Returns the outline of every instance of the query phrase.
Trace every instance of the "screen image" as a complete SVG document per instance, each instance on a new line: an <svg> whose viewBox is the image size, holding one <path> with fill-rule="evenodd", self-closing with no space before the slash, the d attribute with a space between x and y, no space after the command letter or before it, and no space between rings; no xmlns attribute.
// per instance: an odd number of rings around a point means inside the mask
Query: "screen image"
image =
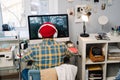
<svg viewBox="0 0 120 80"><path fill-rule="evenodd" d="M29 39L32 40L36 39L40 39L38 36L38 31L40 27L43 23L49 22L53 24L56 28L58 31L57 39L58 38L64 38L69 37L69 32L68 19L68 15L66 14L54 14L52 15L32 15L28 16L28 21L29 35Z"/></svg>

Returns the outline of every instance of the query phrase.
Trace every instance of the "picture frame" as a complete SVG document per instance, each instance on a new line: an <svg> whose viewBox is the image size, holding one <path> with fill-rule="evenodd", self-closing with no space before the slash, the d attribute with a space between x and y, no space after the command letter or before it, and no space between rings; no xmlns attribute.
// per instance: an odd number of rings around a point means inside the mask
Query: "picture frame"
<svg viewBox="0 0 120 80"><path fill-rule="evenodd" d="M87 5L76 5L75 8L75 22L82 22L82 17L81 19L82 14L86 14L86 9Z"/></svg>

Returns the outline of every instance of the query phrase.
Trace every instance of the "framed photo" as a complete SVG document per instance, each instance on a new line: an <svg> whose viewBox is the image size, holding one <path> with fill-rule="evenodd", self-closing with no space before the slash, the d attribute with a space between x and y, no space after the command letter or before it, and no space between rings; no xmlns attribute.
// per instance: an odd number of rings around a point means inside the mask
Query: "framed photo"
<svg viewBox="0 0 120 80"><path fill-rule="evenodd" d="M82 22L82 17L81 19L82 14L86 14L86 9L87 5L76 5L75 10L75 22Z"/></svg>

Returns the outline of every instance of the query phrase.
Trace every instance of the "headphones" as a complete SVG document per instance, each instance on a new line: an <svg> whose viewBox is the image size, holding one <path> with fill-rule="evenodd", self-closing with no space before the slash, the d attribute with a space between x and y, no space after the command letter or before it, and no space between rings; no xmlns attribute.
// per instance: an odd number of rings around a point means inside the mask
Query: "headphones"
<svg viewBox="0 0 120 80"><path fill-rule="evenodd" d="M49 26L55 29L56 32L54 33L53 37L57 37L58 33L57 29L55 28L53 24L49 23L45 23L39 28L38 32L38 37L41 38L42 38L42 36L40 32L39 32L41 29L42 28L46 26Z"/></svg>

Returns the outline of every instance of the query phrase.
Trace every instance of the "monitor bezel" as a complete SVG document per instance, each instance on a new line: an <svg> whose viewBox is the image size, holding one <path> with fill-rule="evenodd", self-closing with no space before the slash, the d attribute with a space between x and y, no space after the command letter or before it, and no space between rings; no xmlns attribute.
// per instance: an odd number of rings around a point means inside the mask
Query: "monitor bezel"
<svg viewBox="0 0 120 80"><path fill-rule="evenodd" d="M68 36L64 37L60 37L54 38L58 40L58 38L61 39L63 39L63 41L66 40L68 40L69 36L69 23L68 14L49 14L45 15L29 15L28 18L28 28L29 32L28 30L29 34L29 40L39 40L43 38L31 38L31 34L30 25L30 19L31 17L35 17L48 16L66 16L67 20L67 24Z"/></svg>

